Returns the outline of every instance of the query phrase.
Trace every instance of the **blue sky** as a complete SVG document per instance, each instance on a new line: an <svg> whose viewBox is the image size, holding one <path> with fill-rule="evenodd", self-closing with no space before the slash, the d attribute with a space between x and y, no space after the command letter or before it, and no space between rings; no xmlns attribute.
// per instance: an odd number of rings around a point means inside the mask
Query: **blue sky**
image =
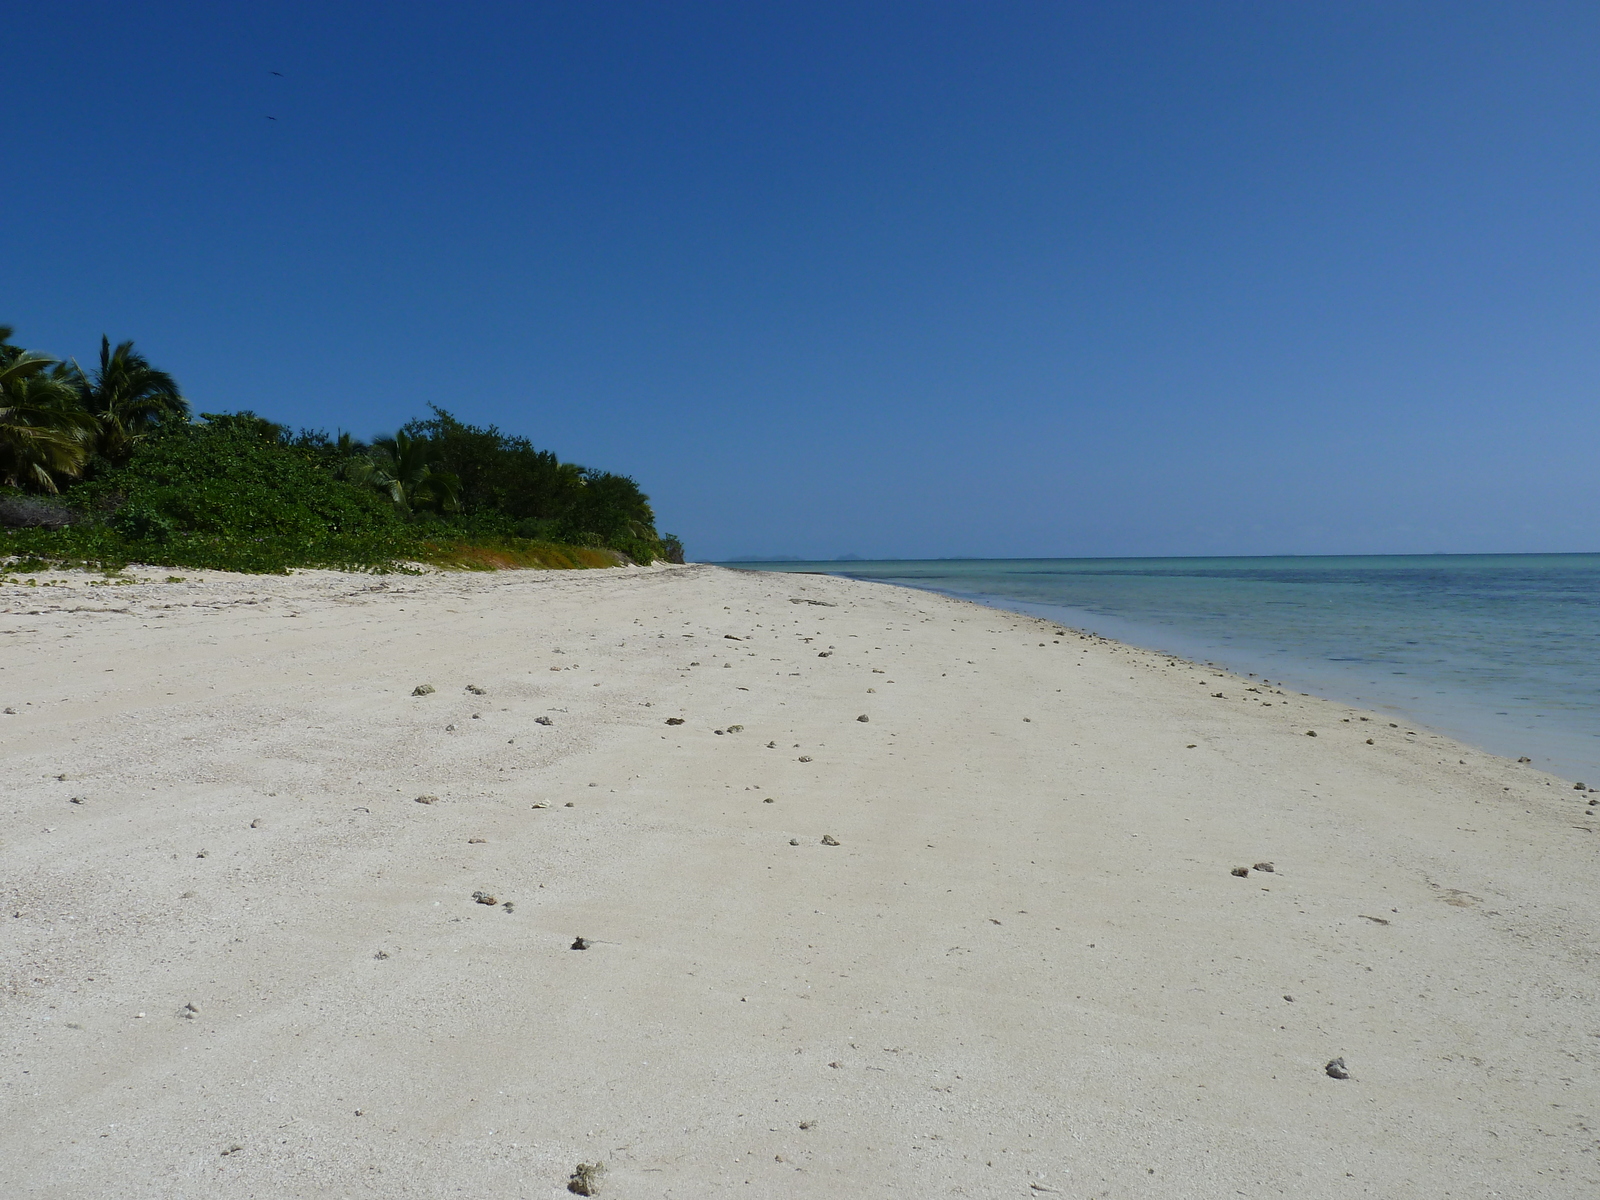
<svg viewBox="0 0 1600 1200"><path fill-rule="evenodd" d="M0 204L0 316L30 348L90 358L102 333L135 340L206 411L251 408L279 420L371 435L438 404L468 421L500 424L574 461L635 475L693 556L998 556L1600 550L1600 9L1592 4L872 3L86 4L11 4L0 96L12 149Z"/></svg>

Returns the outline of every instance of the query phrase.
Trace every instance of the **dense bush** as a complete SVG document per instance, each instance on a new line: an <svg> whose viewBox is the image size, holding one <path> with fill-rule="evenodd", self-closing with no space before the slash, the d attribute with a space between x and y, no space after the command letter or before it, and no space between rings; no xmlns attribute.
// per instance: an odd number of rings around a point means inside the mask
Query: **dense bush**
<svg viewBox="0 0 1600 1200"><path fill-rule="evenodd" d="M436 466L459 481L460 524L463 529L514 535L576 545L612 548L642 563L666 557L649 502L633 479L562 462L552 453L536 449L526 438L504 434L493 426L483 429L463 424L447 412L434 407L432 418L410 422L401 432L428 445Z"/></svg>
<svg viewBox="0 0 1600 1200"><path fill-rule="evenodd" d="M193 423L175 382L123 343L114 350L103 340L99 370L91 374L8 344L9 329L0 327L0 553L110 563L136 562L249 571L282 571L294 566L388 567L417 558L459 565L600 565L620 559L684 561L679 539L657 533L649 501L633 479L564 462L517 436L466 425L440 409L369 445L311 430L298 433L251 413L209 414ZM44 503L23 493L61 493Z"/></svg>
<svg viewBox="0 0 1600 1200"><path fill-rule="evenodd" d="M405 556L417 538L383 497L331 478L310 453L285 444L248 413L232 416L208 415L203 423L178 426L137 446L126 466L111 468L65 491L60 500L78 515L68 528L19 530L7 535L3 548L12 553L52 554L75 559L130 561L247 571L281 571L291 566L383 565Z"/></svg>

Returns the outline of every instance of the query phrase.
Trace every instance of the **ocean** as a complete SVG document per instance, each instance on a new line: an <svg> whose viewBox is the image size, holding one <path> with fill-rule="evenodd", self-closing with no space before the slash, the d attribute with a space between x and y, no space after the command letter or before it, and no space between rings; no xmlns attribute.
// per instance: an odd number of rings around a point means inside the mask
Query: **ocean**
<svg viewBox="0 0 1600 1200"><path fill-rule="evenodd" d="M1294 690L1357 704L1445 733L1499 755L1530 757L1540 769L1600 787L1600 554L1097 559L751 562L721 564L753 570L823 573L922 589L1047 618L1118 640L1278 681Z"/></svg>

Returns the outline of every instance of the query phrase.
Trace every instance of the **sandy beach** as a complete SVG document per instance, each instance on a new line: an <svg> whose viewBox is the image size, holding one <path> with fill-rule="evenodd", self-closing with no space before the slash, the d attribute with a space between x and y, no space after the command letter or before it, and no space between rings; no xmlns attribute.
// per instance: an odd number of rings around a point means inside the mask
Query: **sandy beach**
<svg viewBox="0 0 1600 1200"><path fill-rule="evenodd" d="M1568 782L1372 714L1018 616L917 592L823 577L666 567L644 570L250 577L137 569L130 584L62 573L0 588L0 964L3 968L0 1196L70 1198L561 1197L577 1164L604 1162L600 1195L619 1197L1578 1197L1600 1194L1595 807Z"/></svg>

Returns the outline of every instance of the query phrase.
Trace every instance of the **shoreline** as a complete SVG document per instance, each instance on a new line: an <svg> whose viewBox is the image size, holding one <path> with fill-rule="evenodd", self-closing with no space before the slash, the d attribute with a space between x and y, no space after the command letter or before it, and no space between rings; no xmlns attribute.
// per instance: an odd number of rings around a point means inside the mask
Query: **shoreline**
<svg viewBox="0 0 1600 1200"><path fill-rule="evenodd" d="M611 1195L1231 1195L1580 1195L1600 1184L1584 1119L1600 1093L1589 1042L1599 906L1590 883L1598 808L1554 777L1346 704L1264 689L1258 681L939 594L820 576L696 567L355 577L331 572L0 592L0 751L11 794L3 802L7 1085L0 1177L9 1196L136 1197L444 1192L560 1197L577 1162L605 1161Z"/></svg>
<svg viewBox="0 0 1600 1200"><path fill-rule="evenodd" d="M1262 675L1281 680L1300 693L1387 714L1399 721L1414 723L1499 756L1515 759L1523 757L1570 782L1600 779L1600 744L1593 735L1582 736L1582 722L1568 714L1551 728L1542 728L1542 718L1566 705L1559 697L1511 695L1527 683L1486 698L1482 682L1418 670L1417 663L1405 663L1407 684L1399 687L1393 679L1371 677L1379 662L1352 668L1346 658L1326 659L1258 639L1232 645L1173 619L1165 622L1057 603L906 577L852 574L853 564L841 564L835 577L890 584L1054 621L1102 634L1120 642L1246 675ZM1433 556L1474 560L1515 557L1544 560L1550 555L1502 556ZM1595 556L1575 553L1564 557L1587 560ZM1586 695L1576 679L1577 695Z"/></svg>

